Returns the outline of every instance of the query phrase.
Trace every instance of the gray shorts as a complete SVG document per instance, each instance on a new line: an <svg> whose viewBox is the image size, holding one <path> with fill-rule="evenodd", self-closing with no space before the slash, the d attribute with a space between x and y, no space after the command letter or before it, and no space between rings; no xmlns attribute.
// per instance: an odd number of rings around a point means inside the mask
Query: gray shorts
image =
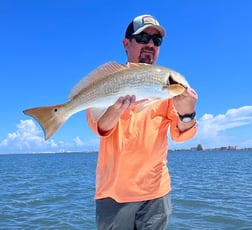
<svg viewBox="0 0 252 230"><path fill-rule="evenodd" d="M167 196L151 200L138 202L122 203L118 203L114 200L110 198L96 200L96 215L97 229L100 230L145 230L149 229L154 230L165 230L169 222L171 213L172 211L170 194L165 195Z"/></svg>

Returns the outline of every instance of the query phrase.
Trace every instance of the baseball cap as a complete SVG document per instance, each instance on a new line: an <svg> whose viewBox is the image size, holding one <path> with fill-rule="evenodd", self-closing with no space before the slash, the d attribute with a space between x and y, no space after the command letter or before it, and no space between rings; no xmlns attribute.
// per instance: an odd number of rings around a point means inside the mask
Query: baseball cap
<svg viewBox="0 0 252 230"><path fill-rule="evenodd" d="M149 27L155 28L160 34L163 38L165 35L165 30L159 23L152 15L145 14L145 15L138 16L134 18L128 26L125 33L125 38L127 38L131 36L132 35L140 34L142 31Z"/></svg>

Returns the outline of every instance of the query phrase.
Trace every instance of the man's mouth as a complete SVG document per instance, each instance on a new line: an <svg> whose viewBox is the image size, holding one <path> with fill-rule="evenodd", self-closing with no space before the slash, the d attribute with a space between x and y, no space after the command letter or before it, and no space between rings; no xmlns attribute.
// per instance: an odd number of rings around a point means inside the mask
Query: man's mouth
<svg viewBox="0 0 252 230"><path fill-rule="evenodd" d="M139 56L139 62L143 63L152 64L153 64L153 62L155 51L151 48L144 48L146 49L142 49Z"/></svg>
<svg viewBox="0 0 252 230"><path fill-rule="evenodd" d="M145 53L152 54L154 57L155 51L153 48L146 47L142 49L141 52L141 53Z"/></svg>

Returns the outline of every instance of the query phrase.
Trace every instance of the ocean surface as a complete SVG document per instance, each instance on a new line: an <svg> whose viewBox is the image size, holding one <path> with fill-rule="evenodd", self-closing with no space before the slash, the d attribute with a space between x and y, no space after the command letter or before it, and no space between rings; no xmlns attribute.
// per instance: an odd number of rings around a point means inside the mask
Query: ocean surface
<svg viewBox="0 0 252 230"><path fill-rule="evenodd" d="M70 230L74 229L95 230L95 203L93 198L95 189L95 170L97 157L97 153L59 153L55 154L24 154L0 155L0 230L14 229L31 230ZM172 179L172 194L173 214L168 229L203 230L209 229L218 230L243 230L252 229L252 151L178 151L169 153L168 160L169 169Z"/></svg>

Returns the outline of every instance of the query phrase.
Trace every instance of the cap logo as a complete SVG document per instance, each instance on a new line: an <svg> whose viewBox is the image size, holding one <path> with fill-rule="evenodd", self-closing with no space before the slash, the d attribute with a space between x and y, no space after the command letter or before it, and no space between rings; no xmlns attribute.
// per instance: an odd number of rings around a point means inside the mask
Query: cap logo
<svg viewBox="0 0 252 230"><path fill-rule="evenodd" d="M142 20L143 24L150 24L157 25L156 21L153 17L147 16L145 17L143 17Z"/></svg>

